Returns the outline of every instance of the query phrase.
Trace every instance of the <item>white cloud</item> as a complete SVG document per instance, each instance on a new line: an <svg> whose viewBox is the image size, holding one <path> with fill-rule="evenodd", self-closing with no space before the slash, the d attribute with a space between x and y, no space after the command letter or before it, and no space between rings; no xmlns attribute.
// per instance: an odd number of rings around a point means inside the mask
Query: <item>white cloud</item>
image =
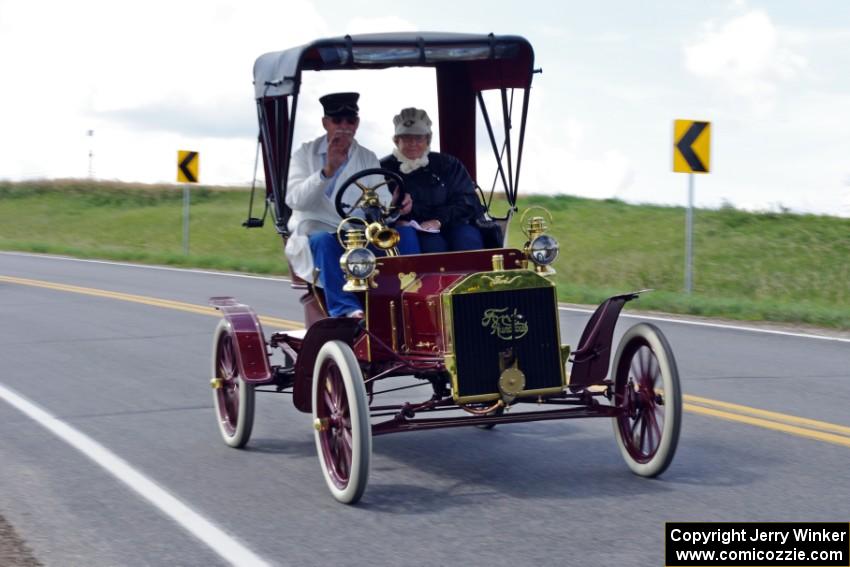
<svg viewBox="0 0 850 567"><path fill-rule="evenodd" d="M253 161L253 144L256 134L251 68L258 54L284 48L280 41L281 23L295 18L300 24L286 29L288 46L328 34L327 25L312 3L305 1L246 0L240 3L195 0L176 2L153 0L140 4L87 0L71 3L10 0L0 4L0 76L14 89L3 89L0 101L0 155L4 156L0 176L9 178L85 176L88 170L88 129L95 129L95 169L98 177L151 182L173 179L177 149L207 148L216 156L203 156L202 179L227 183L248 178ZM235 180L231 172L233 163L250 163Z"/></svg>
<svg viewBox="0 0 850 567"><path fill-rule="evenodd" d="M733 18L721 25L713 21L705 24L700 38L684 47L685 68L697 77L719 83L720 90L747 98L757 109L768 110L779 84L797 78L807 64L806 59L796 51L795 38L800 37L793 33L780 30L766 13L760 10L753 10Z"/></svg>

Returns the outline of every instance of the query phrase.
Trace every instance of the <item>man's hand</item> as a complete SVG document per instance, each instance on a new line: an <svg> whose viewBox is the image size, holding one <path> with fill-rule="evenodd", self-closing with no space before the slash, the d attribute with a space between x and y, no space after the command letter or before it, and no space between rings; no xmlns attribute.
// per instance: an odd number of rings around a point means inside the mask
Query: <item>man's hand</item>
<svg viewBox="0 0 850 567"><path fill-rule="evenodd" d="M329 142L328 147L327 162L323 170L325 176L329 177L333 176L342 164L346 161L351 144L354 136L345 132L338 131Z"/></svg>
<svg viewBox="0 0 850 567"><path fill-rule="evenodd" d="M405 193L404 197L400 205L396 205L399 207L399 212L400 216L409 215L412 209L413 202L412 198L409 193ZM397 204L398 196L398 187L393 192L393 202Z"/></svg>

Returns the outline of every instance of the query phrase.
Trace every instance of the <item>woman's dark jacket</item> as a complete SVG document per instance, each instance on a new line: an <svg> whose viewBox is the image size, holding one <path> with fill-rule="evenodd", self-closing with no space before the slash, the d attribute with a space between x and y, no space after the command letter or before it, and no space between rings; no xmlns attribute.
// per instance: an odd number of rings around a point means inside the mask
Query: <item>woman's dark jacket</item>
<svg viewBox="0 0 850 567"><path fill-rule="evenodd" d="M408 218L421 222L434 219L439 220L443 228L471 222L481 214L480 202L475 192L473 182L462 162L450 155L432 152L428 154L429 164L408 174L400 173L400 161L391 155L381 160L381 167L397 173L404 179L405 191L411 195L413 202L413 208Z"/></svg>

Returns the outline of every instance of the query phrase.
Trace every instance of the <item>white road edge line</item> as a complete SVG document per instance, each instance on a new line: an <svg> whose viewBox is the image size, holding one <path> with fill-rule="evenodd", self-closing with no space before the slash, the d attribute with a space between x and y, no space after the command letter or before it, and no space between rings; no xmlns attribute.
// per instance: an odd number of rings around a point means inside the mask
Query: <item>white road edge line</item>
<svg viewBox="0 0 850 567"><path fill-rule="evenodd" d="M689 325L757 333L771 334L791 337L824 340L830 341L850 343L850 338L836 337L770 329L763 329L752 327L722 323L715 323L702 321L645 315L638 313L628 313L622 312L619 317L625 317L644 320L649 320L669 323ZM559 306L559 310L593 314L593 309L575 308Z"/></svg>
<svg viewBox="0 0 850 567"><path fill-rule="evenodd" d="M151 480L136 470L127 462L81 432L55 417L45 410L0 383L0 398L4 400L89 458L168 516L224 559L237 566L269 566L270 564L251 551L210 521L199 514Z"/></svg>
<svg viewBox="0 0 850 567"><path fill-rule="evenodd" d="M211 275L282 282L289 282L289 280L281 277L261 276L231 272L223 272L197 269L152 265L129 263L103 260L78 258L56 255L28 253L22 252L4 251L0 251L0 255L20 256L38 258L86 263L101 264L144 269L167 271L186 272L207 275Z"/></svg>
<svg viewBox="0 0 850 567"><path fill-rule="evenodd" d="M846 338L785 331L719 323L636 314L622 313L620 317L625 317L671 323L756 333L760 333L837 342L850 343L850 338ZM184 272L211 275L282 282L287 283L289 279L279 277L259 276L229 272L221 272L184 268L180 268L116 262L103 260L85 259L53 255L6 251L0 251L0 255L12 255L70 261L102 264L147 269ZM559 311L583 313L592 313L593 309L578 308L559 306Z"/></svg>

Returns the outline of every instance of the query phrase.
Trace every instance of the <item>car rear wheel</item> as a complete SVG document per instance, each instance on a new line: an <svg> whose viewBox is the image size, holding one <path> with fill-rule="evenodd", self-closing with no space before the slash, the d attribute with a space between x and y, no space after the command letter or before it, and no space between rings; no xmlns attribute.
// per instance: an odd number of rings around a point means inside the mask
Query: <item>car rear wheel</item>
<svg viewBox="0 0 850 567"><path fill-rule="evenodd" d="M366 488L369 474L372 445L368 403L361 369L352 349L342 341L329 341L320 349L315 363L312 390L312 402L316 446L321 466L327 485L335 499L346 504L356 503L362 496Z"/></svg>
<svg viewBox="0 0 850 567"><path fill-rule="evenodd" d="M237 358L235 336L227 320L221 320L214 334L212 363L213 399L220 432L223 440L229 447L242 448L248 441L252 431L254 418L255 394L253 386L245 382L240 374Z"/></svg>
<svg viewBox="0 0 850 567"><path fill-rule="evenodd" d="M682 410L682 401L678 372L671 348L660 330L654 325L643 323L631 327L621 339L614 361L615 382L614 403L620 411L614 421L615 435L622 454L629 468L638 476L655 477L665 471L674 457L680 433Z"/></svg>

